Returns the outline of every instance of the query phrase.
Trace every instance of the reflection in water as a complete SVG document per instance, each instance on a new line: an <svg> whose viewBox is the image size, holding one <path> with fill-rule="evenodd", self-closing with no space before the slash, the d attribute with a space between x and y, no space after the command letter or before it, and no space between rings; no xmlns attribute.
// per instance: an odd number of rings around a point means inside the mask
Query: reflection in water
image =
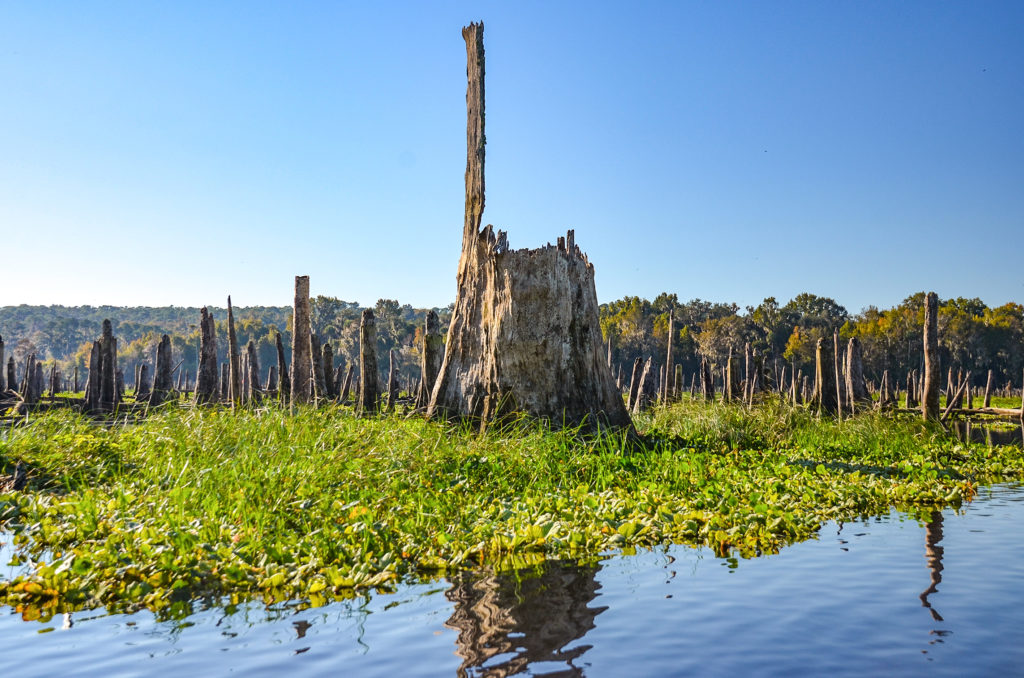
<svg viewBox="0 0 1024 678"><path fill-rule="evenodd" d="M943 567L942 561L944 548L938 545L943 537L943 517L941 511L932 511L930 519L926 526L926 558L930 574L930 586L919 596L923 606L929 609L934 620L939 621L944 621L942 616L932 607L928 599L930 595L937 592L937 588L942 579L941 574Z"/></svg>
<svg viewBox="0 0 1024 678"><path fill-rule="evenodd" d="M538 574L486 576L462 574L452 580L452 588L445 593L447 599L455 604L455 610L445 625L458 631L456 653L464 660L458 671L459 676L510 676L526 670L533 662L557 662L565 664L565 670L550 675L567 676L583 676L583 670L572 663L592 646L586 645L565 649L572 642L582 637L595 626L593 619L607 607L588 607L600 587L594 578L598 568L551 562Z"/></svg>
<svg viewBox="0 0 1024 678"><path fill-rule="evenodd" d="M968 419L950 421L953 431L959 440L966 442L982 443L991 446L1024 445L1024 430L1021 426L1011 427L1001 427L995 428L990 424L974 422Z"/></svg>

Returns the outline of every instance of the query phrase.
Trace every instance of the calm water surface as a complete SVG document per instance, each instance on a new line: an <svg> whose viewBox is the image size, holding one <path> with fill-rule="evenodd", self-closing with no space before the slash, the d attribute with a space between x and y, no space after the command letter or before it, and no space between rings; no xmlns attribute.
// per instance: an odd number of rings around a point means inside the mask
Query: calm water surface
<svg viewBox="0 0 1024 678"><path fill-rule="evenodd" d="M0 655L10 676L196 676L219 675L476 676L740 676L751 675L1024 676L1024 487L988 488L960 511L935 512L924 523L897 513L867 521L823 526L818 540L796 545L774 556L750 560L717 559L707 550L682 547L608 558L592 569L552 563L540 576L507 577L461 576L314 609L247 604L230 613L221 608L199 610L185 621L159 622L150 614L110 615L83 612L44 623L22 621L10 608L0 608Z"/></svg>

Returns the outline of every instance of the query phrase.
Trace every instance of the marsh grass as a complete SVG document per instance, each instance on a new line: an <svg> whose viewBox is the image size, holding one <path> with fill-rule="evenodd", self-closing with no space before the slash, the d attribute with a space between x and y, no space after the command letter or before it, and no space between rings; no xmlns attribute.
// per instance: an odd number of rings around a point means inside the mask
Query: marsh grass
<svg viewBox="0 0 1024 678"><path fill-rule="evenodd" d="M13 430L0 445L0 473L20 460L31 468L28 490L0 495L0 527L9 531L30 572L0 584L0 600L19 607L26 616L46 616L57 610L102 606L115 610L147 607L169 615L187 613L194 599L215 596L303 599L313 606L362 588L381 587L458 568L516 569L554 557L588 562L607 552L672 543L710 546L718 555L757 556L814 536L823 521L876 514L897 505L910 511L969 500L979 483L1024 477L1019 449L964 445L917 421L871 414L843 423L819 421L804 410L771 400L753 408L687 401L640 418L644 444L622 434L585 437L570 431L552 431L525 421L481 434L467 428L397 416L361 419L340 408L283 410L163 409L138 424L100 427L77 415L59 411Z"/></svg>

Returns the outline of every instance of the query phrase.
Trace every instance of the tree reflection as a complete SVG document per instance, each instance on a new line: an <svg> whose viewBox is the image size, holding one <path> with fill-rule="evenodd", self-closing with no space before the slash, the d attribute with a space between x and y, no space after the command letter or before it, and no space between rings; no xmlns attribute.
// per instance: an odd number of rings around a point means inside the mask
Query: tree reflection
<svg viewBox="0 0 1024 678"><path fill-rule="evenodd" d="M497 677L514 675L523 671L533 662L557 662L565 664L565 668L551 676L583 676L583 670L572 663L591 648L588 644L566 649L569 644L582 637L595 626L593 619L607 607L588 607L600 587L595 578L598 568L549 561L538 574L485 576L463 574L452 580L452 588L445 593L447 599L455 604L455 610L445 625L458 631L456 654L464 658L457 675Z"/></svg>
<svg viewBox="0 0 1024 678"><path fill-rule="evenodd" d="M942 561L944 548L938 545L943 540L943 517L941 511L933 511L927 524L925 533L926 545L925 553L930 573L930 586L919 596L923 606L929 609L934 621L944 621L942 616L933 608L928 599L931 594L937 592L937 588L942 579L941 574L943 567Z"/></svg>

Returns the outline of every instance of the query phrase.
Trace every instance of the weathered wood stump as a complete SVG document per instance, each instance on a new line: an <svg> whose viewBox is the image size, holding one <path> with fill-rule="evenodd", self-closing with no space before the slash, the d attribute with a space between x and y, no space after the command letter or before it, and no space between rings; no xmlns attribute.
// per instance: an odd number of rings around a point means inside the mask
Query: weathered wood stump
<svg viewBox="0 0 1024 678"><path fill-rule="evenodd" d="M316 403L329 397L327 389L327 384L323 360L323 353L319 337L311 333L310 336L310 351L312 375L312 384L314 399Z"/></svg>
<svg viewBox="0 0 1024 678"><path fill-rule="evenodd" d="M862 344L856 336L849 340L847 349L845 382L848 408L851 412L855 412L857 408L871 402L871 397L868 392L863 372Z"/></svg>
<svg viewBox="0 0 1024 678"><path fill-rule="evenodd" d="M984 397L983 406L987 408L991 407L991 395L993 380L993 371L989 368L987 375ZM2 355L2 347L0 347L0 355Z"/></svg>
<svg viewBox="0 0 1024 678"><path fill-rule="evenodd" d="M349 366L342 389L341 388L340 402L344 403L347 402L349 396L353 381L355 369L355 365L353 364Z"/></svg>
<svg viewBox="0 0 1024 678"><path fill-rule="evenodd" d="M139 379L136 391L136 401L140 402L148 398L151 391L150 371L147 363L140 364Z"/></svg>
<svg viewBox="0 0 1024 678"><path fill-rule="evenodd" d="M643 362L641 357L635 358L631 376L630 387L627 402L627 407L629 412L633 412L639 390L640 382L643 370Z"/></svg>
<svg viewBox="0 0 1024 678"><path fill-rule="evenodd" d="M247 345L247 365L248 373L246 397L248 402L253 406L260 405L262 398L259 375L260 370L256 346L254 341L250 340Z"/></svg>
<svg viewBox="0 0 1024 678"><path fill-rule="evenodd" d="M556 425L632 427L603 353L593 267L575 244L573 230L556 246L510 251L505 234L481 225L484 203L484 67L483 24L472 24L462 30L467 48L467 157L464 226L456 296L443 362L428 405L428 416L465 417L485 424L519 411Z"/></svg>
<svg viewBox="0 0 1024 678"><path fill-rule="evenodd" d="M334 398L338 395L335 386L335 380L334 357L333 349L330 343L326 341L322 348L322 367L324 375L325 385L325 397L329 399Z"/></svg>
<svg viewBox="0 0 1024 678"><path fill-rule="evenodd" d="M643 366L638 384L637 395L633 405L632 414L636 415L646 410L652 405L656 395L652 366L652 358L649 357Z"/></svg>
<svg viewBox="0 0 1024 678"><path fill-rule="evenodd" d="M389 366L387 388L387 409L389 412L393 411L395 402L398 396L399 386L397 374L398 365L395 351L393 349L389 351Z"/></svg>
<svg viewBox="0 0 1024 678"><path fill-rule="evenodd" d="M1 335L0 338L0 392L7 390L7 381L4 369L2 369L5 364L4 357L4 343Z"/></svg>

